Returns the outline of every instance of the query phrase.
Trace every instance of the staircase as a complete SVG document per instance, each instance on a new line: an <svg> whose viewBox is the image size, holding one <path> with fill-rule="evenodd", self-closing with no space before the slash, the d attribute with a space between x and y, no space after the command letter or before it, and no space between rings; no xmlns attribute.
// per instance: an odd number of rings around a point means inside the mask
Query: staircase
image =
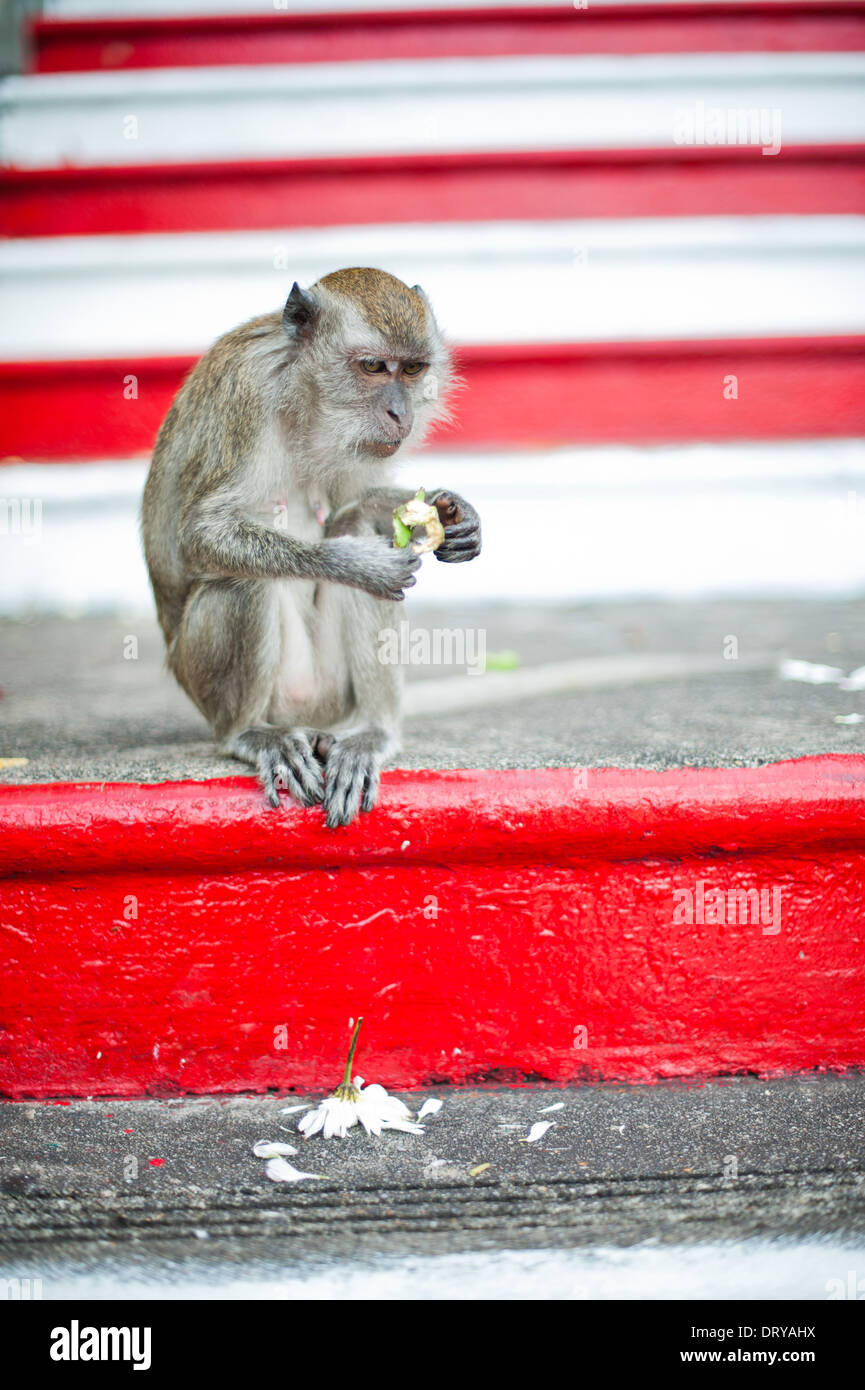
<svg viewBox="0 0 865 1390"><path fill-rule="evenodd" d="M28 24L28 70L0 83L0 392L1 612L11 618L148 609L147 587L136 536L137 501L156 429L186 371L217 335L341 264L377 264L426 289L455 348L467 389L422 464L472 497L485 519L487 552L476 574L430 575L429 597L450 603L760 592L860 592L865 585L860 508L845 531L814 524L822 508L855 500L865 468L865 4L812 2L459 4L278 5L239 0L56 0ZM369 1073L404 1088L438 1081L617 1080L862 1066L865 763L855 728L803 758L739 767L735 748L712 767L584 767L574 728L572 767L531 767L522 756L484 765L386 773L380 808L353 827L327 834L312 811L269 815L252 779L213 773L144 779L55 781L44 767L0 766L0 951L4 955L0 1092L15 1097L169 1094L316 1086L341 1052L348 1017L366 1015ZM551 512L574 548L561 560L550 553ZM24 753L10 722L0 760Z"/></svg>

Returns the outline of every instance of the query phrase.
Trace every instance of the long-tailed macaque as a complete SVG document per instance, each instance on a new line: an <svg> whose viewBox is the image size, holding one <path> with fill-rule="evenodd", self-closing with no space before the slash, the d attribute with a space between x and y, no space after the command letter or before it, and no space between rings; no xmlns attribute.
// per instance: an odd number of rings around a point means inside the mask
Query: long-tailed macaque
<svg viewBox="0 0 865 1390"><path fill-rule="evenodd" d="M382 763L398 748L401 671L378 660L378 632L393 625L394 606L415 583L420 557L392 544L392 511L416 491L392 486L390 460L417 443L443 410L452 375L450 359L425 294L379 269L350 268L326 275L306 291L294 284L283 311L254 319L219 339L186 379L160 429L144 494L142 538L171 671L210 723L220 749L256 767L271 805L278 808L281 787L306 807L323 802L328 827L343 825L374 806ZM481 550L480 524L475 510L453 491L428 491L446 531L435 558L447 564L472 560Z"/></svg>

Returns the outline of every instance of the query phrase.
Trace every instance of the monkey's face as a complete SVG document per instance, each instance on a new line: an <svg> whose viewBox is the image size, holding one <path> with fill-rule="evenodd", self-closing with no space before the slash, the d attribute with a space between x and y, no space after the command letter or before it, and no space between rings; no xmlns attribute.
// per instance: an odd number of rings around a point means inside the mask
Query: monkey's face
<svg viewBox="0 0 865 1390"><path fill-rule="evenodd" d="M354 394L363 404L358 416L362 426L359 442L360 450L376 458L392 458L411 435L416 416L415 397L420 393L422 380L428 370L429 362L411 357L378 358L363 354L351 356L350 367L354 380Z"/></svg>
<svg viewBox="0 0 865 1390"><path fill-rule="evenodd" d="M306 416L313 424L319 453L327 453L334 464L337 456L386 461L405 445L417 443L431 422L444 413L443 397L451 382L450 359L425 296L418 286L411 288L384 271L353 267L324 277L307 292L294 285L285 307L282 321L308 386Z"/></svg>

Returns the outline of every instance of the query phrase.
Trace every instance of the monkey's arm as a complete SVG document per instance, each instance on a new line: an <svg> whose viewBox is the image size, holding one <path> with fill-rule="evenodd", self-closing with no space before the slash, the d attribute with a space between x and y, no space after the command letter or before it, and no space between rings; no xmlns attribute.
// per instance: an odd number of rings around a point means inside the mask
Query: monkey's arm
<svg viewBox="0 0 865 1390"><path fill-rule="evenodd" d="M436 558L446 563L456 563L471 560L481 552L481 529L479 516L473 507L459 495L444 489L434 489L426 493L426 500L436 507L445 530L445 539L435 552ZM378 535L392 537L393 511L416 495L396 487L370 489L357 500L342 507L329 518L326 527L326 535L335 536L356 534L365 525L372 528Z"/></svg>
<svg viewBox="0 0 865 1390"><path fill-rule="evenodd" d="M404 598L403 590L417 583L414 573L421 560L409 552L395 549L375 535L344 534L312 542L303 541L248 520L229 506L208 506L192 511L180 528L180 545L189 576L197 578L291 578L327 581L359 589L379 599L398 601Z"/></svg>

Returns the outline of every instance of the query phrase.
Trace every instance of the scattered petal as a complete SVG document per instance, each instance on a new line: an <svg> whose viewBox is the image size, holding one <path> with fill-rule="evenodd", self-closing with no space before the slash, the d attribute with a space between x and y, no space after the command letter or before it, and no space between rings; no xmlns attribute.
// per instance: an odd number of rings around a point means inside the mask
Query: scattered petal
<svg viewBox="0 0 865 1390"><path fill-rule="evenodd" d="M560 1102L549 1105L537 1113L543 1114L558 1111L564 1109L564 1102Z"/></svg>
<svg viewBox="0 0 865 1390"><path fill-rule="evenodd" d="M266 1141L259 1141L252 1147L252 1152L256 1157L268 1159L283 1156L291 1156L298 1152L296 1148L286 1143Z"/></svg>
<svg viewBox="0 0 865 1390"><path fill-rule="evenodd" d="M469 1171L469 1176L476 1177L485 1171L489 1169L491 1165L487 1162L476 1166Z"/></svg>
<svg viewBox="0 0 865 1390"><path fill-rule="evenodd" d="M855 713L834 716L834 723L844 725L853 725L862 723L865 718L861 713Z"/></svg>
<svg viewBox="0 0 865 1390"><path fill-rule="evenodd" d="M840 683L845 677L842 669L797 659L786 659L781 661L779 668L779 675L783 680L796 681L815 684Z"/></svg>
<svg viewBox="0 0 865 1390"><path fill-rule="evenodd" d="M304 1103L283 1108L278 1113L285 1114L297 1113L311 1108L313 1103L311 1102Z"/></svg>
<svg viewBox="0 0 865 1390"><path fill-rule="evenodd" d="M436 1114L442 1107L443 1101L436 1098L430 1098L425 1100L417 1116L417 1120L420 1121L428 1115Z"/></svg>
<svg viewBox="0 0 865 1390"><path fill-rule="evenodd" d="M323 1179L326 1175L313 1174L300 1171L281 1157L273 1157L266 1164L266 1176L273 1181L280 1182L295 1182L307 1179Z"/></svg>
<svg viewBox="0 0 865 1390"><path fill-rule="evenodd" d="M865 666L860 666L851 672L850 675L840 681L841 688L845 690L860 690L865 689Z"/></svg>
<svg viewBox="0 0 865 1390"><path fill-rule="evenodd" d="M540 1121L532 1125L528 1135L519 1142L534 1143L541 1139L548 1130L556 1122Z"/></svg>

